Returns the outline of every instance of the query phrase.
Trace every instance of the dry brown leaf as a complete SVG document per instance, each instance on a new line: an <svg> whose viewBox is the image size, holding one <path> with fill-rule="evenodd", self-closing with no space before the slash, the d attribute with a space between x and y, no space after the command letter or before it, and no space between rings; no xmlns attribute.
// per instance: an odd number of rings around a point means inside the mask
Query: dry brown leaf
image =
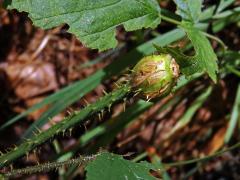
<svg viewBox="0 0 240 180"><path fill-rule="evenodd" d="M58 87L54 67L52 64L48 63L30 62L32 63L18 63L10 64L6 67L5 71L11 85L14 89L15 93L19 98L23 99L27 99L47 92L56 90Z"/></svg>
<svg viewBox="0 0 240 180"><path fill-rule="evenodd" d="M205 155L209 155L212 154L218 150L222 147L224 143L224 139L225 133L227 129L225 125L224 127L220 128L214 135L210 141L207 145L205 149L204 148L204 153Z"/></svg>

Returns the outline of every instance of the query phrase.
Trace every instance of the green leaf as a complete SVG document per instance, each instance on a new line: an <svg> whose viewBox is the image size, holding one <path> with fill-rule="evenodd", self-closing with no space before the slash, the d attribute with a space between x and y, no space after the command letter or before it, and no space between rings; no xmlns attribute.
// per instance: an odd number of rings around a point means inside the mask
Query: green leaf
<svg viewBox="0 0 240 180"><path fill-rule="evenodd" d="M236 23L240 21L240 7L238 7L228 10L224 11L213 16L214 20L215 19L217 20L213 22L212 26L212 30L215 34L216 33L220 31L226 27L227 26L233 23Z"/></svg>
<svg viewBox="0 0 240 180"><path fill-rule="evenodd" d="M174 0L175 4L177 5L177 9L176 13L180 15L181 16L183 20L197 23L201 14L202 2L202 0Z"/></svg>
<svg viewBox="0 0 240 180"><path fill-rule="evenodd" d="M193 75L194 74L198 72L204 72L208 73L208 74L215 83L217 80L216 72L218 71L217 58L216 54L214 52L210 43L203 33L203 32L196 28L191 24L186 22L183 22L181 27L182 27L187 34L188 37L191 41L195 51L195 55L191 56L184 55L178 48L165 47L163 48L158 46L154 46L158 49L157 50L163 53L168 53L172 55L176 60L180 66L180 68L181 72L187 76Z"/></svg>
<svg viewBox="0 0 240 180"><path fill-rule="evenodd" d="M213 18L213 17L216 7L214 4L213 6L211 6L208 8L202 11L202 12L199 17L199 21L205 21L210 19Z"/></svg>
<svg viewBox="0 0 240 180"><path fill-rule="evenodd" d="M229 125L227 131L225 135L225 143L228 143L230 140L233 134L237 124L238 118L239 120L240 104L240 83L238 86L237 93L234 104L231 115L231 120L230 118Z"/></svg>
<svg viewBox="0 0 240 180"><path fill-rule="evenodd" d="M186 32L189 39L190 39L195 50L195 55L191 58L193 58L195 62L194 63L193 65L196 66L193 68L197 68L197 71L195 72L199 72L203 71L207 72L214 82L218 81L217 80L216 72L218 71L217 58L216 54L215 54L213 49L210 43L203 33L203 32L196 28L192 25L188 23L184 23L182 27ZM196 65L194 65L195 64L196 62Z"/></svg>
<svg viewBox="0 0 240 180"><path fill-rule="evenodd" d="M235 0L221 0L218 7L216 12L218 13L222 11L232 4L232 2L233 4Z"/></svg>
<svg viewBox="0 0 240 180"><path fill-rule="evenodd" d="M34 24L42 28L46 29L58 26L65 23L69 25L69 32L74 34L88 47L101 50L105 50L110 48L114 48L117 44L117 40L115 38L115 28L120 25L123 25L127 31L131 31L143 28L155 28L160 22L160 8L156 0L103 0L99 1L93 0L42 0L12 0L12 4L8 7L11 9L16 9L20 11L24 11L29 13L29 16L32 20Z"/></svg>
<svg viewBox="0 0 240 180"><path fill-rule="evenodd" d="M88 164L86 168L87 172L87 180L122 180L126 179L127 180L156 180L156 178L152 176L151 175L149 171L154 168L154 166L146 162L136 163L123 159L122 156L109 153L105 152L97 156L96 160L93 161Z"/></svg>

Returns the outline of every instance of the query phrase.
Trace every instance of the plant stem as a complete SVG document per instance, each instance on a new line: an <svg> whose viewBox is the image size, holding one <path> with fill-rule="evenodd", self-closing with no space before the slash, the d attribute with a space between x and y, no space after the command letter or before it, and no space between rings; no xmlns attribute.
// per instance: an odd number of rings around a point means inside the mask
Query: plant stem
<svg viewBox="0 0 240 180"><path fill-rule="evenodd" d="M30 139L28 139L23 143L17 147L6 153L1 155L0 158L0 168L1 168L9 164L16 159L28 153L35 148L49 139L60 133L63 133L67 130L74 127L75 125L79 125L79 123L83 123L86 118L93 114L98 113L106 108L108 108L115 102L121 100L129 93L131 89L130 85L127 84L120 87L111 93L106 95L98 100L96 103L88 105L88 106L79 111L73 113L69 116L65 118L60 122L54 125L50 128L44 132L40 132L34 136Z"/></svg>
<svg viewBox="0 0 240 180"><path fill-rule="evenodd" d="M223 41L219 38L210 34L206 33L208 32L203 32L203 33L205 36L218 42L223 48L225 51L227 48L227 47ZM181 26L181 22L171 18L163 15L164 14L161 14L161 18L165 21L176 25Z"/></svg>
<svg viewBox="0 0 240 180"><path fill-rule="evenodd" d="M230 147L223 150L217 152L211 155L203 157L204 158L198 158L185 161L182 161L170 163L164 163L164 166L167 168L175 166L180 166L194 163L202 161L208 160L215 157L222 155L224 153L240 147L240 142L239 142L234 145Z"/></svg>
<svg viewBox="0 0 240 180"><path fill-rule="evenodd" d="M203 32L204 35L209 38L218 42L223 48L225 51L227 48L227 47L223 41L219 38L213 35L206 33L208 32Z"/></svg>
<svg viewBox="0 0 240 180"><path fill-rule="evenodd" d="M140 154L131 161L136 162L137 162L143 159L144 158L146 158L148 154L147 152L144 152Z"/></svg>
<svg viewBox="0 0 240 180"><path fill-rule="evenodd" d="M168 17L161 14L161 19L167 22L177 25L181 25L181 22Z"/></svg>
<svg viewBox="0 0 240 180"><path fill-rule="evenodd" d="M64 166L79 165L85 165L90 161L94 160L96 157L96 155L92 155L94 156L81 156L78 158L72 159L67 161L59 162L46 163L34 166L26 167L28 168L16 169L6 173L3 173L3 176L8 178L11 177L20 176L24 175L37 173L44 172L48 172L52 170L57 169Z"/></svg>
<svg viewBox="0 0 240 180"><path fill-rule="evenodd" d="M239 77L240 77L240 71L239 71L232 66L230 65L226 65L226 68L232 73Z"/></svg>

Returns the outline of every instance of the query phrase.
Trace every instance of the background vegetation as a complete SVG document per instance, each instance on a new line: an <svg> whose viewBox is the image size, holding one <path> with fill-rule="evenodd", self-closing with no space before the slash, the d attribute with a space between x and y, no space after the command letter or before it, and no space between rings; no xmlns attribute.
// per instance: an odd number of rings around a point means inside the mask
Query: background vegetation
<svg viewBox="0 0 240 180"><path fill-rule="evenodd" d="M0 145L1 153L0 158L1 178L70 179L170 179L239 179L239 127L240 87L239 83L240 69L240 56L239 52L240 42L239 32L240 9L238 0L203 1L199 0L161 0L104 0L97 2L93 0L55 0L51 1L45 0L8 0L1 1L0 18L0 123ZM168 96L147 101L140 97L128 82L133 67L144 56L159 53L167 53L174 57L179 65L181 74L176 85Z"/></svg>

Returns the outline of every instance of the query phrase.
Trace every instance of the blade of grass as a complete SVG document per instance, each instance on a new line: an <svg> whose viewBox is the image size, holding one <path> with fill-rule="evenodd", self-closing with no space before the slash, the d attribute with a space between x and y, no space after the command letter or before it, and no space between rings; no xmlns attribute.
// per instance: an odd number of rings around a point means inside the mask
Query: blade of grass
<svg viewBox="0 0 240 180"><path fill-rule="evenodd" d="M165 139L169 138L171 136L177 131L187 125L191 120L194 115L197 111L203 104L207 99L211 93L212 91L212 87L209 87L196 99L186 111L184 114L177 123L171 130L167 135L166 133Z"/></svg>
<svg viewBox="0 0 240 180"><path fill-rule="evenodd" d="M4 124L0 127L0 131L1 131L6 128L18 121L20 119L27 116L28 115L33 112L45 106L54 102L59 99L65 94L72 89L73 89L79 84L77 83L70 85L53 94L49 96L39 103L38 103L30 108L24 112L16 116L9 120Z"/></svg>
<svg viewBox="0 0 240 180"><path fill-rule="evenodd" d="M102 54L96 58L81 65L80 66L78 69L79 70L85 68L90 67L96 64L97 64L102 61L109 57L115 56L119 54L120 51L124 48L125 44L120 44L117 48L110 50Z"/></svg>
<svg viewBox="0 0 240 180"><path fill-rule="evenodd" d="M229 125L224 139L225 143L228 143L230 140L233 134L237 124L238 119L239 119L240 103L240 83L238 86L237 93L233 107L230 120L229 123Z"/></svg>

